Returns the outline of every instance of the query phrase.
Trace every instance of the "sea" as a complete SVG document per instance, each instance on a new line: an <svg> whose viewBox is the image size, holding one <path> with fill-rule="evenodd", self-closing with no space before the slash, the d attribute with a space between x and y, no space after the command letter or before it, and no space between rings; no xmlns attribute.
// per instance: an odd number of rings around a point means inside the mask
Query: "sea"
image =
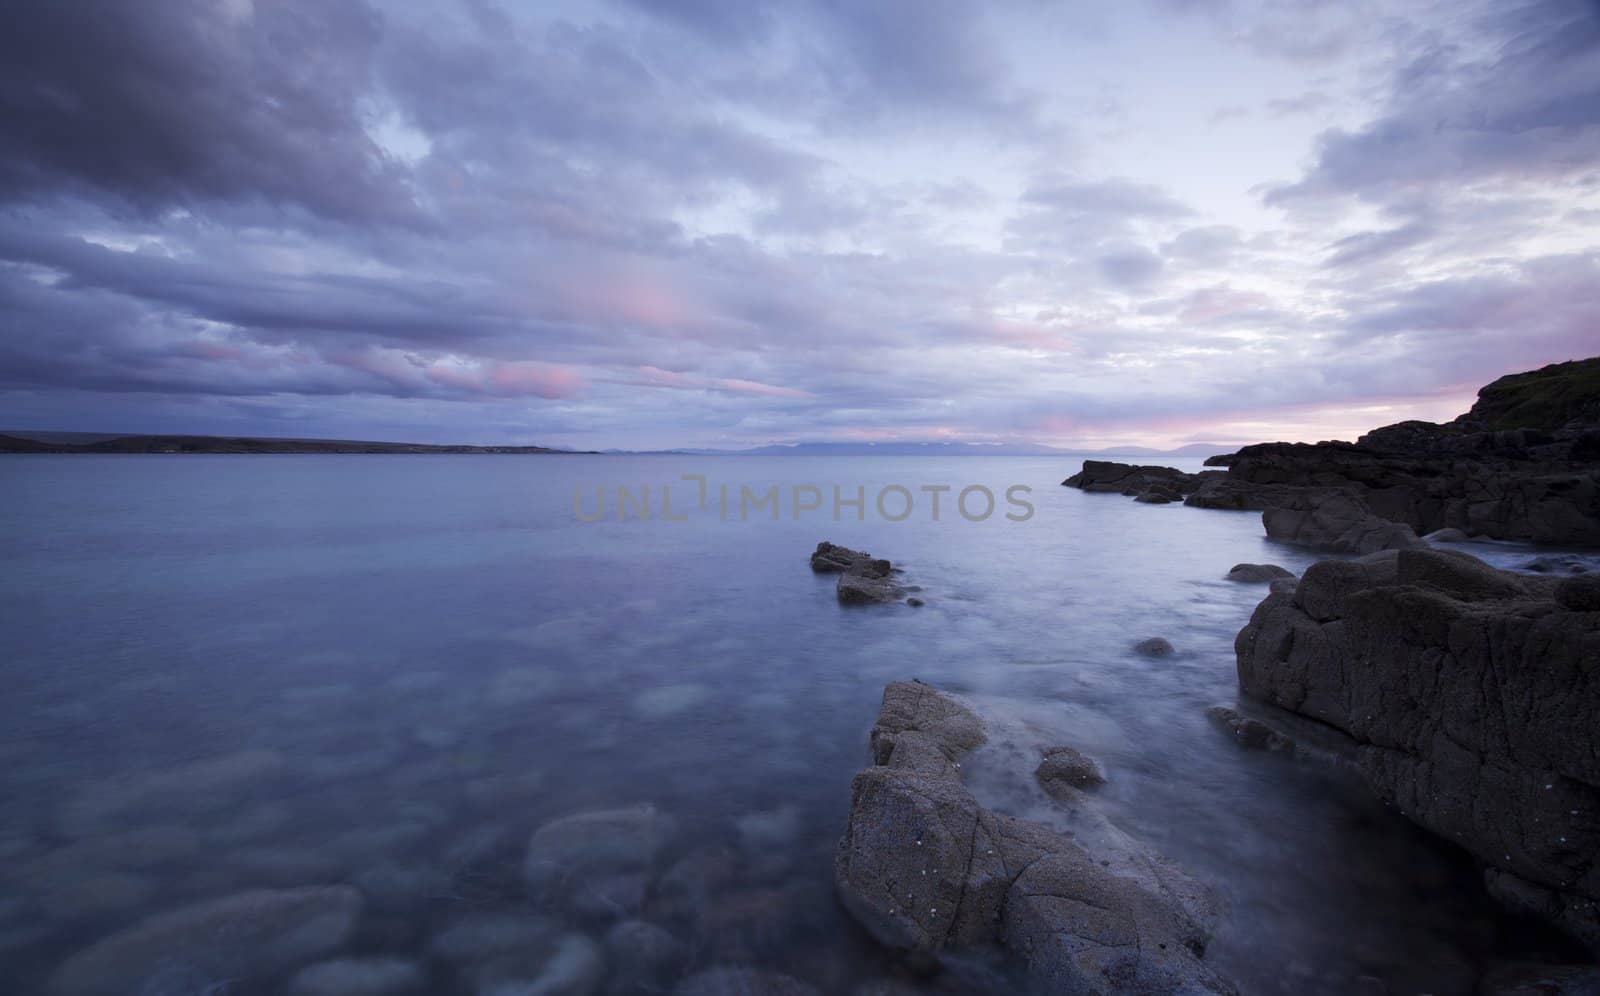
<svg viewBox="0 0 1600 996"><path fill-rule="evenodd" d="M1100 760L1109 777L1091 801L1109 820L1216 891L1223 914L1207 960L1249 994L1464 993L1500 958L1564 954L1560 941L1492 905L1470 860L1378 803L1339 761L1245 752L1205 718L1210 705L1239 705L1233 641L1266 589L1223 579L1240 562L1275 563L1299 574L1319 556L1265 539L1258 514L1149 504L1060 486L1080 462L1057 457L797 457L566 455L50 455L0 457L0 964L0 991L48 992L61 963L111 936L139 931L154 917L256 890L349 883L365 896L359 922L332 956L397 959L432 993L488 993L507 937L555 938L549 978L524 965L526 993L670 992L684 976L729 964L789 975L824 993L1023 991L1006 963L973 954L928 977L877 948L836 902L832 860L885 683L915 678L961 695L992 727L966 778L985 806L1060 826L1071 819L1030 777L1041 746L1066 743ZM663 830L643 880L534 886L523 867L538 830L578 813L647 811ZM821 540L891 558L920 605L842 606L807 558ZM298 984L288 963L238 975L192 930L170 957L194 966L128 992L280 993ZM1469 551L1511 567L1533 555L1515 544L1472 544ZM1156 635L1175 653L1147 658L1132 646ZM648 958L629 939L654 938Z"/></svg>

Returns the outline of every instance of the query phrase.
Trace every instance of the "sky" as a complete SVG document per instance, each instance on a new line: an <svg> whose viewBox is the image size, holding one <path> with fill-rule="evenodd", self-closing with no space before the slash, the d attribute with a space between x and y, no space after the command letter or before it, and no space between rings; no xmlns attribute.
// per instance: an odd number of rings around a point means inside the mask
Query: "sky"
<svg viewBox="0 0 1600 996"><path fill-rule="evenodd" d="M1362 0L985 0L406 0L20 0L0 37L0 427L536 444L589 448L735 447L788 441L957 440L1093 447L1346 438L1403 418L1450 419L1497 375L1600 353L1600 4L1593 0L1379 3Z"/></svg>

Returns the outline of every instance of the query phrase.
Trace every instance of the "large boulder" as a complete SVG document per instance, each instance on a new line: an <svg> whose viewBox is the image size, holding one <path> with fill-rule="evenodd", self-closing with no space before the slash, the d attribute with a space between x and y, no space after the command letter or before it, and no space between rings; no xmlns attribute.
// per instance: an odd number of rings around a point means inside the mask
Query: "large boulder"
<svg viewBox="0 0 1600 996"><path fill-rule="evenodd" d="M1410 548L1311 566L1294 589L1274 588L1235 640L1239 678L1244 692L1343 731L1359 745L1359 766L1376 793L1411 819L1470 851L1496 873L1497 894L1523 896L1523 908L1546 914L1600 951L1600 723L1600 612L1581 599L1559 598L1557 580L1500 570L1462 553Z"/></svg>
<svg viewBox="0 0 1600 996"><path fill-rule="evenodd" d="M63 996L120 996L127 993L211 991L206 987L262 980L285 973L340 949L350 937L362 907L362 895L348 885L280 890L255 890L181 908L149 919L106 938L69 958L55 973L52 991Z"/></svg>
<svg viewBox="0 0 1600 996"><path fill-rule="evenodd" d="M1233 988L1201 961L1214 913L1205 890L1160 859L1143 851L1107 824L1093 834L1094 851L1042 825L991 812L978 804L961 779L960 759L985 738L977 716L954 699L918 682L889 684L872 740L875 764L855 776L848 824L836 855L835 881L843 904L880 943L926 962L953 948L1000 943L1024 960L1035 977L1053 990L1080 993L1233 993Z"/></svg>

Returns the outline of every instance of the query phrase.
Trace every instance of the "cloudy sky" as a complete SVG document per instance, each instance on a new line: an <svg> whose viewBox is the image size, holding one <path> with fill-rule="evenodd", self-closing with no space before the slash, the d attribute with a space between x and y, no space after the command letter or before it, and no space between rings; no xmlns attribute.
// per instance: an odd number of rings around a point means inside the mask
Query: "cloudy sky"
<svg viewBox="0 0 1600 996"><path fill-rule="evenodd" d="M0 424L5 427L536 443L592 447L732 446L790 440L1022 440L1091 446L1345 437L1401 417L1447 418L1466 408L1476 387L1503 373L1600 352L1600 6L1593 0L1402 3L1355 0L1134 0L1119 4L1033 0L162 0L20 0L0 38Z"/></svg>

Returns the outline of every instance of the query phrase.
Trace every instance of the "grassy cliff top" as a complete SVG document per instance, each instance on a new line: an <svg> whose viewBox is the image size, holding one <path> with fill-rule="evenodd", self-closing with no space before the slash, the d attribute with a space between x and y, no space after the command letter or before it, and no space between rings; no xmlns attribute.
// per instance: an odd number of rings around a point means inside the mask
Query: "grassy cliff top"
<svg viewBox="0 0 1600 996"><path fill-rule="evenodd" d="M1558 429L1572 421L1600 423L1600 356L1588 359L1549 365L1538 370L1504 376L1481 389L1471 410L1457 421L1493 430L1528 428L1548 431Z"/></svg>

